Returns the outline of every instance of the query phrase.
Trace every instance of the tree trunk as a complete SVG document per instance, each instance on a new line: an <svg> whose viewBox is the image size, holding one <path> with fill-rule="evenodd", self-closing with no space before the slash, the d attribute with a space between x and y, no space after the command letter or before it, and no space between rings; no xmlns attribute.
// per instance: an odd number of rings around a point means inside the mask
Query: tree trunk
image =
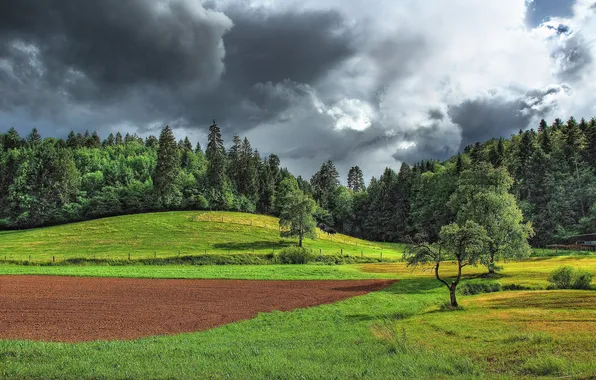
<svg viewBox="0 0 596 380"><path fill-rule="evenodd" d="M489 275L494 275L495 273L494 256L493 252L492 254L491 252L489 255L489 260L488 271Z"/></svg>
<svg viewBox="0 0 596 380"><path fill-rule="evenodd" d="M299 244L298 246L302 248L303 235L301 233L299 236Z"/></svg>
<svg viewBox="0 0 596 380"><path fill-rule="evenodd" d="M450 292L450 298L451 306L456 308L458 305L456 295L456 287L457 285L454 281L449 288Z"/></svg>

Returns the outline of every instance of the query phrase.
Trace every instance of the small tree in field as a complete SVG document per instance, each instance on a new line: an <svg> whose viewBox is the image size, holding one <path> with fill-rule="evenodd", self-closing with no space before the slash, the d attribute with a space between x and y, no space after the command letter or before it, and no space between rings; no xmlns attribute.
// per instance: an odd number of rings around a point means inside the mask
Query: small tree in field
<svg viewBox="0 0 596 380"><path fill-rule="evenodd" d="M458 307L456 292L457 287L460 282L462 274L462 268L468 265L475 265L480 261L485 244L489 240L487 236L486 231L483 227L472 221L468 220L463 226L453 223L442 227L440 233L440 241L436 244L431 244L424 242L411 244L404 254L404 258L407 262L407 266L430 266L434 272L436 279L442 283L449 289L450 295L450 302L452 307ZM449 283L440 276L439 270L442 261L455 259L457 264L457 276Z"/></svg>
<svg viewBox="0 0 596 380"><path fill-rule="evenodd" d="M285 194L281 210L279 224L283 228L289 229L281 232L281 236L288 237L292 237L297 236L299 239L298 246L302 247L304 237L316 238L316 223L313 215L316 208L316 204L313 199L297 188Z"/></svg>

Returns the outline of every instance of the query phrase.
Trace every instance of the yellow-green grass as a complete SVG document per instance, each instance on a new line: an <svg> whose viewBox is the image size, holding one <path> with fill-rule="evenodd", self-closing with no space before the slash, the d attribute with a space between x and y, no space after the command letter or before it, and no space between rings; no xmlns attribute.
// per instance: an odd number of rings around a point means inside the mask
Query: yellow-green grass
<svg viewBox="0 0 596 380"><path fill-rule="evenodd" d="M515 284L533 287L547 287L548 274L558 267L568 265L594 273L594 278L592 283L596 285L596 257L592 256L558 256L556 257L548 257L531 258L520 261L512 261L505 263L500 263L504 268L495 279L504 284ZM428 268L418 267L408 267L405 262L391 262L393 263L363 264L359 266L364 272L373 273L380 273L391 274L399 278L434 278L434 272ZM464 279L477 278L479 275L486 274L487 270L485 266L467 266L463 268ZM456 275L457 267L455 262L443 262L440 267L440 275L447 277Z"/></svg>
<svg viewBox="0 0 596 380"><path fill-rule="evenodd" d="M70 258L123 259L130 257L135 258L170 257L179 255L188 255L238 253L266 253L279 252L282 248L296 244L297 239L281 238L278 219L270 216L227 212L213 212L185 211L141 214L121 216L37 229L0 232L0 259L21 261L46 262L54 258L58 261ZM401 257L403 244L375 243L339 234L329 235L317 230L318 239L306 239L303 245L313 249L316 253L329 254L360 255L372 257L397 258Z"/></svg>
<svg viewBox="0 0 596 380"><path fill-rule="evenodd" d="M315 265L216 266L200 267L178 266L159 267L143 266L118 267L96 266L32 267L0 264L0 273L19 273L148 277L301 279L311 278L332 279L393 277L402 279L388 289L334 304L292 311L261 314L256 319L236 323L207 331L173 336L153 337L126 342L96 342L68 344L15 341L0 341L0 377L78 378L83 377L119 378L283 378L291 379L348 378L534 378L538 377L589 378L596 376L596 291L557 290L509 291L458 297L463 310L442 310L441 305L448 300L447 289L429 274L417 270L413 272L402 263L329 266ZM595 272L596 257L554 257L505 264L500 282L545 286L550 271L561 265L569 265ZM489 281L476 276L484 271L484 267L466 268L464 281ZM452 263L443 263L447 275L454 274Z"/></svg>

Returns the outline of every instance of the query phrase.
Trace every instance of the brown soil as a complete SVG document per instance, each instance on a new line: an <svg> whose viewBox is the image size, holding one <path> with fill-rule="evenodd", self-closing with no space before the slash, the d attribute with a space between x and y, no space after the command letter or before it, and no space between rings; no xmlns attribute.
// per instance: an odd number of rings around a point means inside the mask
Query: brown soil
<svg viewBox="0 0 596 380"><path fill-rule="evenodd" d="M22 339L71 342L99 340L133 339L145 336L182 333L208 329L224 324L255 317L259 312L284 311L334 302L387 287L395 281L372 280L352 281L277 281L245 280L186 280L152 279L96 278L45 276L0 276L0 339Z"/></svg>

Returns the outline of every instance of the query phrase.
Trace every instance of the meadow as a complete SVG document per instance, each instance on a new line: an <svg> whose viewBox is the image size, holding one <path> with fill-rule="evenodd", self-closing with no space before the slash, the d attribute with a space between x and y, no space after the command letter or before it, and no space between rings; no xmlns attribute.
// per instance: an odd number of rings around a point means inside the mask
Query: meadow
<svg viewBox="0 0 596 380"><path fill-rule="evenodd" d="M99 259L143 259L212 254L270 254L296 244L297 239L281 238L278 219L270 216L228 212L183 211L140 214L120 216L50 227L26 230L0 231L0 260L14 261L48 262L76 258ZM317 229L317 240L306 239L304 245L318 254L329 255L354 255L381 258L401 258L404 245L392 243L375 243L340 234L330 235Z"/></svg>
<svg viewBox="0 0 596 380"><path fill-rule="evenodd" d="M552 269L564 264L595 271L596 257L556 257L506 263L500 278L487 280L481 277L484 267L465 268L465 282L495 281L529 286L537 290L507 291L459 297L463 310L444 310L442 306L448 298L446 289L427 272L406 267L404 263L341 265L193 266L152 267L148 266L43 266L0 265L0 274L37 274L132 277L276 279L326 279L399 278L399 282L384 290L333 304L285 312L264 313L251 320L231 324L203 332L144 338L133 341L101 341L73 344L24 341L0 341L0 376L27 378L74 378L81 377L114 378L167 378L286 378L290 379L351 378L475 378L559 377L586 378L596 375L593 353L596 349L596 291L546 290L548 275ZM454 265L445 262L446 275L453 271Z"/></svg>

